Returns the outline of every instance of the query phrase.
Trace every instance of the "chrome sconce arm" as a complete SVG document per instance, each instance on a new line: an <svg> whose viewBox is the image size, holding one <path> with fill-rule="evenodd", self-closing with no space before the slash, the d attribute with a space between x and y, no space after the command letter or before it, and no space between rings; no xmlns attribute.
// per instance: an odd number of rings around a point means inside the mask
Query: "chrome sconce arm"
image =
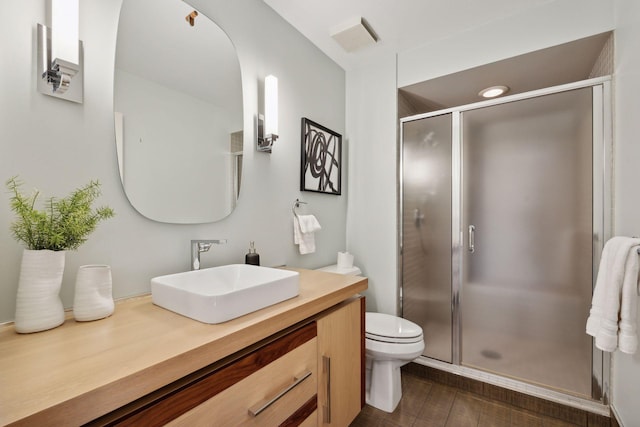
<svg viewBox="0 0 640 427"><path fill-rule="evenodd" d="M42 74L42 79L45 80L48 85L52 87L53 92L61 94L65 93L69 87L72 79L77 73L79 70L78 64L74 64L64 60L55 59Z"/></svg>
<svg viewBox="0 0 640 427"><path fill-rule="evenodd" d="M278 135L273 133L265 135L265 118L263 114L258 114L257 119L257 151L271 153L272 151L273 143L278 139Z"/></svg>

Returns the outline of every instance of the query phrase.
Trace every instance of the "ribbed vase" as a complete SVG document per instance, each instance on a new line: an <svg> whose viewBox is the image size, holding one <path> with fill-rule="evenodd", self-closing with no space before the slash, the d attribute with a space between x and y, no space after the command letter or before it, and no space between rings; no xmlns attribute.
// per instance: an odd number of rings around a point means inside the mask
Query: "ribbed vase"
<svg viewBox="0 0 640 427"><path fill-rule="evenodd" d="M108 265L85 265L79 267L76 279L73 313L76 321L90 321L104 318L110 316L114 311L114 302L112 296L112 281L111 270Z"/></svg>
<svg viewBox="0 0 640 427"><path fill-rule="evenodd" d="M59 296L65 264L66 251L36 250L25 249L23 254L16 302L15 329L17 333L29 333L42 331L54 328L64 323L65 318L63 305Z"/></svg>

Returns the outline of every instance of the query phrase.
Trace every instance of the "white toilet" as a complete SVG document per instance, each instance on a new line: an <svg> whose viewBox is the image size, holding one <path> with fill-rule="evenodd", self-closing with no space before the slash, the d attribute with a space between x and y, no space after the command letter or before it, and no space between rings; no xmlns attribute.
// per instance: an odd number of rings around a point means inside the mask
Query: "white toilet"
<svg viewBox="0 0 640 427"><path fill-rule="evenodd" d="M401 367L418 357L423 353L425 346L421 327L412 322L402 318L386 314L367 312L365 316L365 332L367 396L366 401L370 405L387 412L393 412L402 397L401 379Z"/></svg>
<svg viewBox="0 0 640 427"><path fill-rule="evenodd" d="M386 412L393 412L401 399L402 395L400 367L410 362L422 354L425 346L422 328L409 320L386 314L367 312L365 316L366 379L366 403ZM319 270L348 275L360 275L362 271L358 267L340 268L336 265L332 265L318 269Z"/></svg>

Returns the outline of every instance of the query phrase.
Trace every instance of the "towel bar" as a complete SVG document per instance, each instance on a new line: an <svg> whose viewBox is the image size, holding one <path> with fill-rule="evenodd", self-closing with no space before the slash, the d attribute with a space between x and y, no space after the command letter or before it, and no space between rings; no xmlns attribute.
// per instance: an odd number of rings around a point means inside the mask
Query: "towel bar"
<svg viewBox="0 0 640 427"><path fill-rule="evenodd" d="M292 211L294 215L297 215L296 209L301 205L299 204L307 204L307 202L301 201L298 199L296 199L292 208ZM640 250L639 248L639 252L640 254Z"/></svg>

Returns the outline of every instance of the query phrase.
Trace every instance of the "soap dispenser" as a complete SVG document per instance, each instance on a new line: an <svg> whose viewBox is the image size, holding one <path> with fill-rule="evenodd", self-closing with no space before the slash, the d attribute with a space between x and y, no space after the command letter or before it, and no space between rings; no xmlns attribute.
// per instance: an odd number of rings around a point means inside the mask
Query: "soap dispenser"
<svg viewBox="0 0 640 427"><path fill-rule="evenodd" d="M246 254L245 259L245 264L247 264L259 266L260 264L260 260L259 255L256 251L254 244L254 241L251 241L250 244L249 253Z"/></svg>

